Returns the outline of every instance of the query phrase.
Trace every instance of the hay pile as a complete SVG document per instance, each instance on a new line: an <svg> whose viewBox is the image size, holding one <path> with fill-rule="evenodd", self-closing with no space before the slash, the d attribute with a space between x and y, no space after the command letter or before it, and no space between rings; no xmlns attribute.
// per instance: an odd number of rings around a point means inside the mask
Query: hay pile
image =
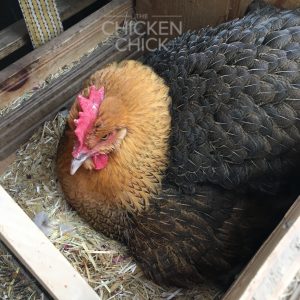
<svg viewBox="0 0 300 300"><path fill-rule="evenodd" d="M55 163L56 147L64 126L66 114L59 113L53 121L47 122L34 134L30 140L17 151L17 159L0 178L0 183L30 217L38 224L51 241L69 261L87 280L102 299L180 299L212 299L220 292L212 287L204 286L188 291L175 288L164 289L147 280L132 258L126 252L126 248L117 242L109 239L96 232L71 209L65 201L57 183L55 172ZM34 292L30 299L40 299ZM4 265L0 265L0 276L2 271Z"/></svg>
<svg viewBox="0 0 300 300"><path fill-rule="evenodd" d="M196 299L218 299L221 293L214 287L204 285L192 290L186 290L174 288L163 288L146 279L140 269L126 251L126 247L96 232L71 209L64 199L55 175L55 159L57 144L64 128L66 113L59 113L53 121L46 122L17 152L17 158L0 178L0 183L49 238L52 242L78 271L87 279L89 283L99 295L101 299ZM40 299L40 293L36 288L35 282L23 274L10 255L0 247L0 299ZM280 299L284 300L293 299L293 295L300 288L300 271Z"/></svg>

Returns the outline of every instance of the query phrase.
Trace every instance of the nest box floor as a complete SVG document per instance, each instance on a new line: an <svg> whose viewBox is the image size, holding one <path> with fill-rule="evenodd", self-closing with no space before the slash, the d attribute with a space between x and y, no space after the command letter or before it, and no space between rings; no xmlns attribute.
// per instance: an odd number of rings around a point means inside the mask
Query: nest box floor
<svg viewBox="0 0 300 300"><path fill-rule="evenodd" d="M65 200L56 179L55 170L55 158L57 145L65 124L66 113L59 113L54 120L47 122L32 136L28 142L20 147L16 154L16 159L0 177L0 183L11 196L40 228L80 274L86 278L89 283L102 299L212 299L220 296L220 291L215 287L204 285L200 286L196 289L186 290L175 288L168 288L160 287L144 277L142 272L127 252L125 247L95 231L72 210ZM17 281L3 287L3 293L7 295L11 294L18 288ZM33 292L30 283L23 283L23 288L28 290L31 299L39 299L39 294ZM11 276L11 271L4 270L1 263L0 268L0 277Z"/></svg>

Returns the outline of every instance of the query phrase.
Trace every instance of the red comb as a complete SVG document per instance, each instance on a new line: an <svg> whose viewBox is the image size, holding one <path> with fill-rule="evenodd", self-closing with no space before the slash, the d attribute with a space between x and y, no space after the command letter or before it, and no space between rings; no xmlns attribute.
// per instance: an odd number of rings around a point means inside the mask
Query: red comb
<svg viewBox="0 0 300 300"><path fill-rule="evenodd" d="M76 158L81 154L89 151L84 144L84 140L86 136L93 126L95 121L97 117L99 108L104 98L104 89L103 87L98 90L95 86L91 86L89 95L88 99L81 95L78 95L78 100L80 107L82 111L79 112L79 118L74 120L75 126L76 124L75 134L78 140L77 146L76 144L72 153L73 157Z"/></svg>

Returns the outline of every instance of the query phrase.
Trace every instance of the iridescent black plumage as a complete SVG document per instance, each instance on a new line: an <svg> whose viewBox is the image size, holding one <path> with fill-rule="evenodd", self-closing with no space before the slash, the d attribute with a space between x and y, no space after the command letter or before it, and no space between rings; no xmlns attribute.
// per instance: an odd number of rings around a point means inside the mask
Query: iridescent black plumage
<svg viewBox="0 0 300 300"><path fill-rule="evenodd" d="M186 286L192 281L208 279L218 282L229 283L283 216L289 206L299 193L299 176L296 171L299 167L300 135L300 11L281 11L267 7L252 13L241 19L226 23L214 28L203 29L198 32L188 32L168 43L167 49L159 50L148 56L146 61L165 81L170 88L172 125L170 144L169 164L160 197L154 198L148 211L139 216L132 216L133 222L128 234L128 244L147 274L157 281Z"/></svg>
<svg viewBox="0 0 300 300"><path fill-rule="evenodd" d="M168 174L168 180L192 192L196 183L213 183L230 190L237 187L274 192L278 180L299 162L300 132L300 75L299 71L300 53L300 10L292 11L280 11L268 7L257 11L241 19L226 23L214 28L209 28L196 32L188 32L170 42L165 50L160 50L152 54L146 61L164 79L171 89L172 103L172 129L170 163Z"/></svg>
<svg viewBox="0 0 300 300"><path fill-rule="evenodd" d="M140 265L145 274L158 283L186 287L190 287L195 283L211 282L227 289L235 277L255 253L283 216L286 210L295 198L295 194L291 191L283 195L258 197L250 194L241 196L238 192L230 191L211 186L198 186L193 194L186 194L172 186L165 185L159 196L153 198L147 211L137 215L130 215L129 229L124 231L124 236L131 252Z"/></svg>

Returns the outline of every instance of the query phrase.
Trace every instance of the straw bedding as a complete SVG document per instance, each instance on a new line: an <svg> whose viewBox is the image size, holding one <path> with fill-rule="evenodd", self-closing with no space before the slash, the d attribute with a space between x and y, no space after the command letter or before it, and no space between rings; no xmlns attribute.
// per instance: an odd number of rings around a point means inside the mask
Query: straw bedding
<svg viewBox="0 0 300 300"><path fill-rule="evenodd" d="M20 265L13 257L9 252L7 248L0 242L0 299L12 299L16 300L27 299L27 300L34 299L40 299L43 293L38 286L35 281ZM47 299L44 294L44 300L48 300Z"/></svg>
<svg viewBox="0 0 300 300"><path fill-rule="evenodd" d="M205 285L189 290L160 287L144 277L142 272L126 251L126 247L113 240L107 238L94 230L77 215L66 202L58 184L55 173L55 158L57 145L63 130L67 113L62 111L51 121L47 122L40 128L36 132L27 143L20 147L16 155L16 159L0 178L0 183L67 259L87 280L102 299L202 299L218 299L222 293L216 287ZM28 277L24 276L10 256L0 248L0 299L40 299L40 293L35 289L35 285ZM300 281L300 271L282 296L281 300L292 299L293 295L299 289Z"/></svg>
<svg viewBox="0 0 300 300"><path fill-rule="evenodd" d="M66 113L59 113L53 121L47 122L33 135L31 139L18 150L16 160L0 178L0 183L22 208L35 222L69 261L87 280L102 299L212 299L221 293L216 288L205 285L192 290L184 290L176 288L163 288L146 279L139 268L128 254L125 247L115 241L109 239L94 230L78 216L76 212L71 209L65 201L58 185L55 173L55 158L57 144L65 123ZM33 293L30 299L39 299L38 295ZM4 272L2 263L0 269L0 276ZM6 270L7 275L10 276L12 272Z"/></svg>

